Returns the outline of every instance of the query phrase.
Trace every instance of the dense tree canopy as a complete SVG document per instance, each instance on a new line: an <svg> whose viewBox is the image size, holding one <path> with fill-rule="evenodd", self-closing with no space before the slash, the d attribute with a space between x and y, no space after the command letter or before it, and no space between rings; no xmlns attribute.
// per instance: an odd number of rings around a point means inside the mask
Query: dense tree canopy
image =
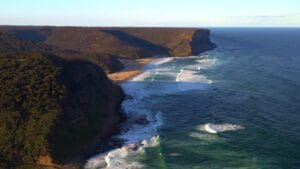
<svg viewBox="0 0 300 169"><path fill-rule="evenodd" d="M62 163L67 159L78 152L96 138L98 134L102 132L102 128L106 126L104 121L116 111L117 104L121 99L120 88L112 84L107 78L102 70L96 65L86 61L66 61L54 55L37 53L17 53L19 54L0 55L0 140L0 168L33 168L40 157L49 154L56 164Z"/></svg>
<svg viewBox="0 0 300 169"><path fill-rule="evenodd" d="M1 164L7 167L13 167L24 161L32 162L40 155L48 151L47 142L47 137L53 123L53 122L61 111L59 104L60 100L62 99L65 88L60 82L60 73L62 69L58 60L53 56L49 56L38 54L29 54L31 55L13 56L6 57L1 55L0 59L0 99L0 158Z"/></svg>

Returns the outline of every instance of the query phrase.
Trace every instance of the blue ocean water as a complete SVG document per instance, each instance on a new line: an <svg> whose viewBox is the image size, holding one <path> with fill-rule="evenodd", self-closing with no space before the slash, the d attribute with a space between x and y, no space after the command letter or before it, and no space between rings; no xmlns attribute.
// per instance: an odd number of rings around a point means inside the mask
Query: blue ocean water
<svg viewBox="0 0 300 169"><path fill-rule="evenodd" d="M214 28L211 33L212 40L219 46L214 50L197 56L168 58L161 59L148 65L145 69L144 73L122 85L129 98L123 102L123 107L129 117L128 121L123 125L123 132L119 137L134 148L123 148L107 153L105 160L109 168L142 168L203 169L237 168L252 169L300 169L300 29L260 28Z"/></svg>

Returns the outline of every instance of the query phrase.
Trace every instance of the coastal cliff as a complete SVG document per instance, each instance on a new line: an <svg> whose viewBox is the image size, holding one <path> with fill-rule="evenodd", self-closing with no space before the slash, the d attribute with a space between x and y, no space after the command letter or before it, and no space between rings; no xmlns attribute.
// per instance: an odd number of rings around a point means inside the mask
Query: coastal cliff
<svg viewBox="0 0 300 169"><path fill-rule="evenodd" d="M164 28L89 28L59 27L0 27L0 79L1 83L0 90L1 99L0 104L0 168L42 168L48 166L60 168L75 158L78 154L91 151L96 144L102 144L104 140L110 137L117 132L117 128L123 117L119 110L124 96L121 89L107 78L107 73L121 70L124 66L120 59L134 60L140 58L147 58L163 56L185 56L199 53L216 47L209 39L209 30L204 29Z"/></svg>
<svg viewBox="0 0 300 169"><path fill-rule="evenodd" d="M102 56L113 55L117 57L131 59L135 59L158 56L180 56L197 55L201 52L215 48L217 46L209 40L210 31L207 29L185 28L105 28L65 27L0 27L0 32L6 32L14 36L20 40L29 41L35 44L40 44L49 46L61 50L60 55L65 58L77 58L79 57L95 61L95 57L93 55L97 54L100 58ZM62 54L63 51L73 52L73 55ZM75 55L74 57L74 53L80 53L82 56Z"/></svg>
<svg viewBox="0 0 300 169"><path fill-rule="evenodd" d="M190 44L192 49L191 52L192 55L198 55L203 52L210 50L211 50L217 47L217 45L211 42L210 37L210 30L196 30L193 36L192 40Z"/></svg>

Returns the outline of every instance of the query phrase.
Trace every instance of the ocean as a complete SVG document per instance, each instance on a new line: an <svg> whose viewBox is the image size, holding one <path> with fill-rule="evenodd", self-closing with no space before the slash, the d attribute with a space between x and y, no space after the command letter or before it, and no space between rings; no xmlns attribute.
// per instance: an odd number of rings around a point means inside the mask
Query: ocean
<svg viewBox="0 0 300 169"><path fill-rule="evenodd" d="M90 159L84 167L89 168L114 168L193 169L241 169L300 169L300 29L292 28L211 28L211 40L218 45L216 49L194 56L167 58L158 59L145 67L143 73L122 84L127 97L122 106L128 117L127 121L121 126L122 132L117 138L124 140L124 146L96 156Z"/></svg>

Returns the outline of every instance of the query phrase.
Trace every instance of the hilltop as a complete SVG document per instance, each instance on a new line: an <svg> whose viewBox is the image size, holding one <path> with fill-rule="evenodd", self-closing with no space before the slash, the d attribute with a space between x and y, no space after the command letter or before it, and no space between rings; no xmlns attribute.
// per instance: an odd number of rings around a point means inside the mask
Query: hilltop
<svg viewBox="0 0 300 169"><path fill-rule="evenodd" d="M84 59L89 60L105 69L106 72L115 72L122 69L122 65L117 58L136 59L151 57L168 56L181 56L196 55L207 50L213 49L216 46L210 41L209 36L210 32L206 29L184 28L107 28L95 27L91 28L81 27L25 27L1 26L0 31L10 35L19 40L28 42L40 46L41 51L54 53L66 59Z"/></svg>

